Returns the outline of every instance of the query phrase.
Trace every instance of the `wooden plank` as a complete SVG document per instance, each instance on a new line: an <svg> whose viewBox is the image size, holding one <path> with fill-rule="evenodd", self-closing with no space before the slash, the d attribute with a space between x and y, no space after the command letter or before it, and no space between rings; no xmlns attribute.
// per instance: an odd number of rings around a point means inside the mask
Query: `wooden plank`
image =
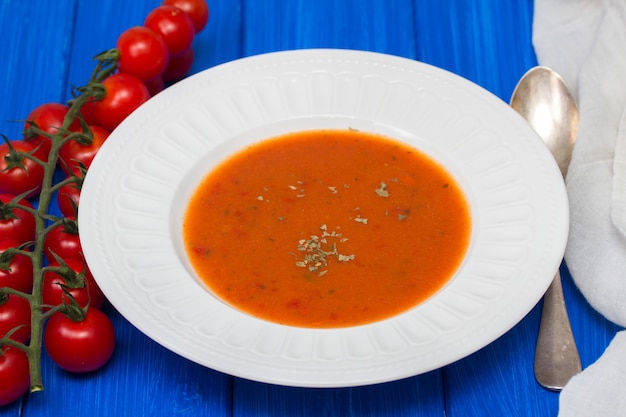
<svg viewBox="0 0 626 417"><path fill-rule="evenodd" d="M447 367L444 376L447 399L446 409L449 416L479 416L490 415L527 416L556 415L558 403L558 394L544 390L535 381L533 371L534 346L537 334L536 330L541 308L535 308L522 322L496 341L472 355Z"/></svg>
<svg viewBox="0 0 626 417"><path fill-rule="evenodd" d="M17 120L25 120L30 112L41 103L61 100L65 86L66 64L69 52L68 48L73 20L74 0L57 2L39 1L34 2L19 0L5 0L0 3L0 26L3 30L3 34L0 38L0 50L2 54L2 62L0 66L0 132L12 140L22 138L23 123ZM0 416L21 416L22 400L0 408ZM33 31L46 35L45 42L33 35Z"/></svg>
<svg viewBox="0 0 626 417"><path fill-rule="evenodd" d="M117 346L113 357L105 367L93 373L84 375L71 375L59 369L46 357L43 365L45 392L30 395L25 401L24 416L60 416L64 415L100 417L129 415L134 416L193 416L197 415L230 416L231 400L231 377L195 364L167 350L139 332L110 308L105 311L112 316L116 330Z"/></svg>
<svg viewBox="0 0 626 417"><path fill-rule="evenodd" d="M525 0L513 2L504 2L497 0L451 0L444 3L424 0L415 0L414 16L418 48L417 59L455 73L480 85L507 102L518 80L525 71L536 64L536 60L531 42L533 0Z"/></svg>
<svg viewBox="0 0 626 417"><path fill-rule="evenodd" d="M111 362L101 372L77 377L60 371L44 356L45 392L28 397L23 407L18 403L0 409L0 416L98 415L230 415L231 411L237 416L260 415L306 415L441 416L517 415L522 416L556 415L558 395L539 388L532 374L532 359L540 311L536 306L522 322L491 345L439 371L386 384L344 389L318 389L288 388L242 380L196 365L168 351L139 332L109 306L118 334L118 348ZM535 64L531 40L533 1L503 2L499 0L451 0L443 3L426 0L264 0L211 0L211 22L195 41L196 57L194 72L240 57L277 50L316 47L333 47L371 50L417 59L449 70L476 82L507 102L522 72ZM63 0L59 2L6 0L0 3L0 22L6 35L0 39L4 60L0 70L0 132L19 139L23 124L6 121L25 118L34 107L48 101L63 101L69 97L69 83L82 84L93 70L92 55L113 46L118 35L128 27L142 23L145 16L160 0L89 2ZM585 367L598 359L619 328L591 309L563 267L564 288L574 330Z"/></svg>
<svg viewBox="0 0 626 417"><path fill-rule="evenodd" d="M132 326L109 305L105 310L112 316L117 334L117 349L111 361L104 369L89 375L71 375L60 370L44 354L43 367L45 391L26 397L23 408L23 416L71 415L107 416L114 415L212 415L230 415L232 377L203 367L186 360L155 343ZM75 11L73 1L51 3L40 1L42 7L34 8L32 3L14 1L4 2L0 8L1 23L15 31L17 43L7 44L11 38L3 37L3 51L8 51L12 66L3 66L0 77L10 95L3 96L1 115L24 119L31 108L46 101L63 101L70 98L69 84L81 85L87 80L94 67L93 56L100 51L114 47L118 35L126 28L141 24L149 11L161 2L154 0L130 1L114 0L104 5L98 2L77 2ZM232 59L239 53L239 14L231 12L230 7L238 8L234 1L211 1L213 15L210 24L195 40L196 59L191 72L195 72ZM217 45L219 31L226 29L234 35ZM9 415L19 415L21 403L1 410ZM37 54L23 54L24 50L37 51ZM21 83L27 88L19 89L12 86ZM20 106L7 106L16 100Z"/></svg>
<svg viewBox="0 0 626 417"><path fill-rule="evenodd" d="M0 65L0 132L12 139L20 139L24 124L13 122L17 120L25 120L32 109L45 102L62 100L65 89L66 76L69 59L75 0L69 0L54 2L39 0L33 2L20 0L5 0L0 3L0 24L3 29L3 34L0 38L0 51L2 51L2 65Z"/></svg>
<svg viewBox="0 0 626 417"><path fill-rule="evenodd" d="M304 0L246 1L243 17L244 21L243 52L245 56L274 51L282 50L312 48L347 48L381 52L411 58L415 58L415 38L412 18L409 12L413 9L410 0L379 1L373 0L345 0L341 1L325 0L316 1Z"/></svg>
<svg viewBox="0 0 626 417"><path fill-rule="evenodd" d="M418 33L418 58L456 73L477 83L507 102L518 80L525 71L537 63L531 40L532 32L533 2L529 0L517 2L502 2L495 0L456 0L444 3L416 0L416 29ZM501 338L473 355L445 368L444 383L446 395L446 411L449 416L475 416L494 415L525 416L556 415L558 408L558 393L547 391L536 383L533 372L534 351L541 311L539 305L532 310L526 318ZM564 269L563 280L574 331L578 338L583 364L588 365L597 359L617 330L617 326L612 325L591 310L573 284L568 273Z"/></svg>
<svg viewBox="0 0 626 417"><path fill-rule="evenodd" d="M233 416L259 416L263 415L280 416L303 416L308 415L317 417L354 416L441 416L444 405L441 393L441 373L437 371L420 376L383 384L349 388L327 389L283 387L237 379L235 379Z"/></svg>
<svg viewBox="0 0 626 417"><path fill-rule="evenodd" d="M155 0L136 0L132 1L112 0L103 7L92 2L79 2L74 39L68 78L74 84L81 85L88 81L94 67L93 57L98 53L115 47L116 39L124 30L134 26L141 26L148 13L162 2ZM241 43L241 22L239 0L210 0L210 19L206 28L195 37L193 45L195 58L191 74L240 57Z"/></svg>
<svg viewBox="0 0 626 417"><path fill-rule="evenodd" d="M534 378L533 369L534 350L541 311L541 302L522 322L498 340L473 355L447 367L444 376L447 403L446 407L449 416L472 416L495 415L522 416L555 416L558 411L558 393L548 391L537 384ZM584 368L596 361L604 351L620 327L610 322L592 309L582 295L575 287L565 265L561 269L567 305L572 326Z"/></svg>

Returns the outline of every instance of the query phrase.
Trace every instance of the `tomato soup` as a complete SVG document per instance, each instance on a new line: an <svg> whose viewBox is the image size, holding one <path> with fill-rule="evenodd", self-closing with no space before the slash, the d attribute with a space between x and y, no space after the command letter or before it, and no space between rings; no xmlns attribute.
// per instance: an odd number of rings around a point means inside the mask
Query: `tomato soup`
<svg viewBox="0 0 626 417"><path fill-rule="evenodd" d="M469 205L459 185L442 166L418 150L385 137L353 130L318 130L291 133L249 146L222 163L209 173L195 191L188 205L183 222L183 237L192 267L214 295L242 312L276 323L307 328L335 328L366 324L392 317L417 305L434 294L450 280L461 263L468 248L471 226Z"/></svg>

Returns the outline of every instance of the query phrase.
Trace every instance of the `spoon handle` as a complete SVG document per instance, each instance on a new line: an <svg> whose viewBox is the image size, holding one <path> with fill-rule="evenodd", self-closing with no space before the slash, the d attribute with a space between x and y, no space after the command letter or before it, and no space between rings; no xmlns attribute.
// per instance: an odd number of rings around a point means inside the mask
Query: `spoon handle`
<svg viewBox="0 0 626 417"><path fill-rule="evenodd" d="M543 309L536 349L534 366L535 376L540 385L550 390L559 391L564 387L571 377L581 372L582 366L569 321L563 295L560 273L557 272L543 299Z"/></svg>

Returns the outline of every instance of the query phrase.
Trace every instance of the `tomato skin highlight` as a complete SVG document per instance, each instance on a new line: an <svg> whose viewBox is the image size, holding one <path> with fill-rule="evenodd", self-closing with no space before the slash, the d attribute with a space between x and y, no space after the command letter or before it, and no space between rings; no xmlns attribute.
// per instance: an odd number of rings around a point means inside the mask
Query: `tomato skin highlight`
<svg viewBox="0 0 626 417"><path fill-rule="evenodd" d="M33 197L38 194L41 189L44 172L43 167L39 164L26 157L21 158L21 166L13 166L10 169L6 158L10 157L11 152L8 143L2 143L0 146L0 193L19 195L29 191L25 198ZM22 141L11 141L12 148L16 151L27 153L33 152L32 155L41 160L47 160L47 154L33 142Z"/></svg>
<svg viewBox="0 0 626 417"><path fill-rule="evenodd" d="M88 168L99 150L110 134L110 131L100 126L89 126L92 134L93 139L90 145L84 145L74 140L71 140L63 144L59 151L59 163L62 170L68 175L74 175L79 177L82 175L79 162Z"/></svg>
<svg viewBox="0 0 626 417"><path fill-rule="evenodd" d="M115 346L115 331L112 323L106 315L96 308L89 308L83 320L79 322L75 322L61 313L56 313L51 316L44 331L44 341L45 347L50 357L58 366L67 371L77 373L84 373L96 370L105 365L113 354Z"/></svg>
<svg viewBox="0 0 626 417"><path fill-rule="evenodd" d="M120 55L118 66L120 73L130 74L142 80L149 80L161 75L165 69L167 65L169 57L168 49L166 44L159 34L148 28L140 26L136 26L126 30L119 36L116 46L119 51Z"/></svg>
<svg viewBox="0 0 626 417"><path fill-rule="evenodd" d="M49 138L45 136L36 134L29 129L35 127L47 133L52 134L57 133L62 126L65 118L70 108L64 104L51 102L43 104L33 109L28 116L24 126L24 139L29 142L35 145L40 145L43 153L47 156L51 147L51 142ZM79 121L75 120L71 125L69 131L81 132L81 126Z"/></svg>
<svg viewBox="0 0 626 417"><path fill-rule="evenodd" d="M163 4L177 7L185 12L191 19L194 25L195 33L202 31L208 22L210 15L210 10L206 0L164 0Z"/></svg>
<svg viewBox="0 0 626 417"><path fill-rule="evenodd" d="M21 208L15 208L10 210L7 209L0 211L0 237L10 238L22 243L33 241L36 235L36 221L33 214ZM16 196L11 194L0 193L0 201L5 204L14 200ZM17 201L20 205L34 209L31 203L25 199L21 199Z"/></svg>
<svg viewBox="0 0 626 417"><path fill-rule="evenodd" d="M0 339L10 331L18 326L22 326L12 334L10 338L19 342L24 343L30 339L31 327L31 311L29 302L25 299L9 293L4 300L0 299Z"/></svg>
<svg viewBox="0 0 626 417"><path fill-rule="evenodd" d="M12 258L8 265L8 269L4 269L0 268L0 287L8 287L25 293L29 293L32 291L33 283L33 267L31 258L23 254L15 254ZM11 248L17 248L21 243L13 239L0 237L0 254Z"/></svg>
<svg viewBox="0 0 626 417"><path fill-rule="evenodd" d="M176 7L167 5L163 5L154 9L149 13L144 22L144 26L161 35L168 49L170 59L182 53L191 47L195 36L195 28L193 23L189 16L183 11Z"/></svg>
<svg viewBox="0 0 626 417"><path fill-rule="evenodd" d="M0 348L0 406L11 404L25 394L29 388L30 382L28 359L24 352L14 347L7 346Z"/></svg>
<svg viewBox="0 0 626 417"><path fill-rule="evenodd" d="M119 73L110 76L103 81L103 85L106 91L105 97L101 100L94 102L93 107L93 114L99 126L112 131L129 115L142 104L150 98L150 94L147 88L141 80L136 77L129 74Z"/></svg>

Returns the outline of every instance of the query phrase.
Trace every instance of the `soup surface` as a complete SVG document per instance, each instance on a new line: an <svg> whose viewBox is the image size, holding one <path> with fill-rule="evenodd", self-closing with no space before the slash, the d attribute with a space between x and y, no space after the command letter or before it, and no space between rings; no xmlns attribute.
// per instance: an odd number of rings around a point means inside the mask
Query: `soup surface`
<svg viewBox="0 0 626 417"><path fill-rule="evenodd" d="M382 136L351 130L317 130L297 132L266 140L242 150L212 170L200 184L190 200L183 222L183 236L189 260L197 274L217 297L243 312L275 323L308 328L331 328L361 325L388 318L410 309L434 294L447 283L461 263L468 247L471 228L470 209L461 188L442 166L416 149Z"/></svg>

